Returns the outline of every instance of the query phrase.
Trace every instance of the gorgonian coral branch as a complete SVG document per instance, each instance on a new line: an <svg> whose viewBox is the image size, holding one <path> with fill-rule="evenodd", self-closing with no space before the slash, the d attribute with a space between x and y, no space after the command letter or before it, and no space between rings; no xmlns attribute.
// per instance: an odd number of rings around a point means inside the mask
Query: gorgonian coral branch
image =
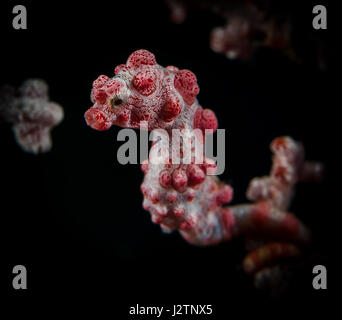
<svg viewBox="0 0 342 320"><path fill-rule="evenodd" d="M210 12L225 20L225 25L213 28L210 35L210 46L213 51L224 54L229 58L234 59L234 58L246 60L252 58L255 52L260 48L271 48L284 54L289 58L297 62L306 61L315 61L318 66L323 70L328 68L329 61L331 54L327 49L329 40L320 35L314 34L308 25L297 18L303 16L311 12L311 8L305 2L297 3L294 10L292 1L274 0L231 0L227 1L221 0L165 0L170 10L170 17L172 22L177 23L181 23L187 18L188 12L195 8ZM308 54L302 50L302 46L305 41L305 47L312 47Z"/></svg>

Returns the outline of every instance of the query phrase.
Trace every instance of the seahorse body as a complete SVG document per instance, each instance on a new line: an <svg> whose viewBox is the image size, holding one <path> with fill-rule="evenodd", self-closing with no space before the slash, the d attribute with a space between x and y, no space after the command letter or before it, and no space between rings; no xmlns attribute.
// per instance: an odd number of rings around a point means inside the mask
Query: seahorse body
<svg viewBox="0 0 342 320"><path fill-rule="evenodd" d="M178 230L188 242L199 245L215 244L230 239L234 236L245 235L249 238L256 239L270 238L276 240L307 244L310 240L310 231L295 217L286 211L293 194L294 187L298 180L304 179L304 175L319 176L322 167L304 162L304 151L302 145L287 137L276 138L272 143L271 147L274 154L274 161L270 176L252 180L246 196L256 203L233 206L222 206L232 201L233 189L222 182L215 176L211 175L215 170L215 163L203 156L203 163L198 163L191 146L185 151L174 147L173 129L178 129L184 134L181 145L189 143L193 130L205 136L206 130L215 131L219 125L213 110L201 108L196 98L199 92L196 76L190 70L180 70L173 66L163 67L158 65L153 54L145 50L138 50L130 55L126 63L116 67L113 79L103 75L94 81L91 96L94 105L85 114L86 121L94 129L105 130L114 125L138 129L143 122L148 125L148 130L162 129L167 138L164 143L154 143L150 151L149 159L142 164L144 179L141 188L144 195L143 207L151 213L152 221L161 225L162 229L166 231ZM163 161L159 161L158 153L160 149L168 152ZM176 153L181 159L180 163L173 163L172 152ZM183 164L182 160L190 154L191 161ZM274 250L286 249L273 244ZM270 252L276 257L280 252Z"/></svg>

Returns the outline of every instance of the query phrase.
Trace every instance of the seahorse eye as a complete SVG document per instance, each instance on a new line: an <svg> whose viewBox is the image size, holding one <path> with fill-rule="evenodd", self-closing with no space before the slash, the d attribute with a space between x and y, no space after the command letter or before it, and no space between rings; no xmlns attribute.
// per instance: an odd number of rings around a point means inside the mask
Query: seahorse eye
<svg viewBox="0 0 342 320"><path fill-rule="evenodd" d="M115 108L119 106L123 103L123 100L117 97L113 97L115 98L111 99L111 102L110 100L112 108Z"/></svg>

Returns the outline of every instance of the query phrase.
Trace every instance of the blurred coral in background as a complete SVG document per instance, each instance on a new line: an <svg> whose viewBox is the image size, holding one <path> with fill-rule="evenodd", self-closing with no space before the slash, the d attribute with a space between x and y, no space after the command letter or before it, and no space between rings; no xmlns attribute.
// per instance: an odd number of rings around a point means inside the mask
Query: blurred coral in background
<svg viewBox="0 0 342 320"><path fill-rule="evenodd" d="M223 26L218 26L212 29L210 39L210 46L213 51L224 54L231 59L239 59L246 60L251 59L257 50L261 48L270 48L279 51L294 61L299 62L309 60L313 60L318 67L323 70L328 68L331 52L328 51L327 39L320 34L313 34L314 31L310 20L305 24L303 21L309 12L304 12L300 15L301 7L304 3L294 3L290 1L280 0L173 0L167 0L167 4L170 10L170 20L175 23L181 23L185 21L188 15L192 13L193 9L198 9L208 11L220 17L226 21Z"/></svg>
<svg viewBox="0 0 342 320"><path fill-rule="evenodd" d="M45 81L38 79L28 79L17 89L10 86L5 86L1 88L0 97L0 120L12 124L13 131L17 142L24 151L36 154L46 152L50 150L52 146L51 134L50 133L51 129L62 121L64 116L63 108L58 104L49 101L48 90L48 86Z"/></svg>

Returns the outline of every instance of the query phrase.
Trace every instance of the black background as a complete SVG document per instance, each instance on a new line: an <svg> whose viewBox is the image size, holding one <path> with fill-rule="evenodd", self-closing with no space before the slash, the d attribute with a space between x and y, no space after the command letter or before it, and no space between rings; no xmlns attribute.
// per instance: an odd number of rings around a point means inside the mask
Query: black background
<svg viewBox="0 0 342 320"><path fill-rule="evenodd" d="M1 259L2 275L7 295L15 306L12 312L32 310L48 317L58 311L67 314L66 307L73 306L76 311L109 311L109 318L126 319L130 305L214 304L214 314L207 319L233 316L261 316L314 311L327 312L335 283L334 276L338 269L331 261L331 253L340 238L332 229L339 213L333 181L338 172L333 165L340 144L337 110L339 103L333 99L339 93L334 80L335 64L326 72L318 71L312 58L300 65L271 50L259 50L251 62L231 61L209 49L209 30L225 22L210 12L194 9L183 24L177 25L168 22L169 11L163 2L103 2L20 1L28 10L28 30L12 29L12 9L15 2L1 3L1 39L0 84L20 85L26 78L44 78L50 86L50 98L64 106L65 121L53 130L53 148L51 152L37 156L24 153L16 144L9 125L2 125L0 129L1 163L1 225L4 249ZM235 192L234 204L245 201L245 191L250 178L267 174L272 161L268 145L275 136L288 135L304 142L308 159L325 162L328 174L322 184L299 185L292 209L312 230L314 235L312 264L308 263L301 281L295 283L285 297L273 298L254 289L251 279L242 272L240 264L244 255L243 243L239 239L216 247L198 248L188 244L176 233L164 235L158 226L151 223L149 214L142 209L142 196L139 188L143 177L139 165L118 165L116 153L121 143L115 140L119 128L112 128L106 132L98 132L87 127L82 114L92 105L89 98L92 81L100 74L112 76L115 65L125 62L130 53L141 47L152 51L160 65L174 65L192 70L197 76L201 91L198 98L203 106L213 109L218 116L220 128L226 128L226 170L220 178L233 185ZM327 291L312 290L312 266L320 263L326 265L329 273ZM26 265L28 272L28 290L19 292L12 289L12 267L17 264ZM329 40L338 35L337 10L328 3L328 30L311 32ZM312 3L308 2L297 9L302 27L311 29ZM48 306L50 311L43 311L43 306Z"/></svg>

